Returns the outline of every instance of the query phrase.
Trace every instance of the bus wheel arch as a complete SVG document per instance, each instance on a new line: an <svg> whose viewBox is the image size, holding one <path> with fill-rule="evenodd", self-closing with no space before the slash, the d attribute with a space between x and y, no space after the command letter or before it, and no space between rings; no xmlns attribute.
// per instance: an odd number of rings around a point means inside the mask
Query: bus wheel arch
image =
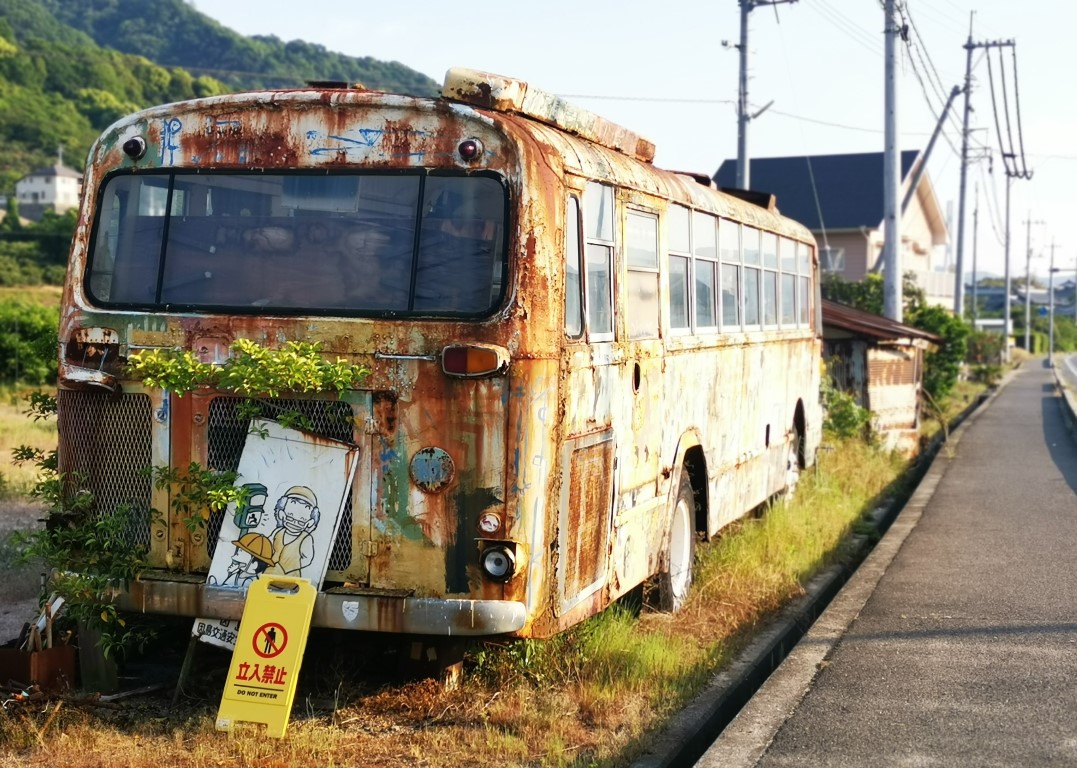
<svg viewBox="0 0 1077 768"><path fill-rule="evenodd" d="M699 530L706 531L706 497L707 493L706 472L702 448L697 445L687 450L682 461L661 555L659 571L654 581L656 588L653 592L654 607L661 612L675 613L682 609L687 601L693 578L696 535Z"/></svg>
<svg viewBox="0 0 1077 768"><path fill-rule="evenodd" d="M787 449L785 487L780 495L786 498L791 498L795 491L803 471L807 465L806 460L806 428L803 403L799 400L796 406Z"/></svg>

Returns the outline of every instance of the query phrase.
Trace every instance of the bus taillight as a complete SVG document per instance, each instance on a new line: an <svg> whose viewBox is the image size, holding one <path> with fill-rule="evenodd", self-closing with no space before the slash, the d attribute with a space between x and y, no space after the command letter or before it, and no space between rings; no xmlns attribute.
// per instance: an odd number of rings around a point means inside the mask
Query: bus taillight
<svg viewBox="0 0 1077 768"><path fill-rule="evenodd" d="M507 370L509 359L508 351L500 346L480 344L469 344L465 345L449 345L444 348L442 354L442 369L447 375L468 378L475 378L502 374Z"/></svg>

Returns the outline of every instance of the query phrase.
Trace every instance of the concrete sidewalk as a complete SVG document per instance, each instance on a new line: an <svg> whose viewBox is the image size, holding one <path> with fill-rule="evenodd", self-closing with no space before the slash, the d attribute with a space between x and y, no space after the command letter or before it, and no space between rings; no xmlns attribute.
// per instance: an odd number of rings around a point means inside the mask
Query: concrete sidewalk
<svg viewBox="0 0 1077 768"><path fill-rule="evenodd" d="M882 541L784 662L699 761L699 766L1077 765L1077 556L1077 447L1064 425L1051 370L1035 359L1019 370L992 400L954 434Z"/></svg>

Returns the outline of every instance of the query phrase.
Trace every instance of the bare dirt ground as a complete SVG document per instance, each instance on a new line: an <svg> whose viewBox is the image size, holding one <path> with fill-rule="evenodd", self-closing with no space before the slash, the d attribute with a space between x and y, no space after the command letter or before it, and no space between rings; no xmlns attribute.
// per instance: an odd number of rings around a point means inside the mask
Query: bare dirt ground
<svg viewBox="0 0 1077 768"><path fill-rule="evenodd" d="M0 500L0 645L17 638L25 623L35 618L37 613L42 568L36 564L20 564L17 560L17 550L10 537L16 531L34 531L42 526L40 519L44 514L40 504L29 500L13 498Z"/></svg>

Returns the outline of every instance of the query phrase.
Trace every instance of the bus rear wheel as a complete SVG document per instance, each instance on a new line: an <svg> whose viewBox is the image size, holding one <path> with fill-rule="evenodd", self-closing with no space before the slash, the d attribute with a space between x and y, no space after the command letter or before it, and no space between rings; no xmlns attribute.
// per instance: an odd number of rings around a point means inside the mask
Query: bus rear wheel
<svg viewBox="0 0 1077 768"><path fill-rule="evenodd" d="M687 472L683 471L671 521L669 534L662 564L663 569L658 576L658 610L675 614L685 605L693 579L693 571L695 536L694 522L696 509L694 492Z"/></svg>

